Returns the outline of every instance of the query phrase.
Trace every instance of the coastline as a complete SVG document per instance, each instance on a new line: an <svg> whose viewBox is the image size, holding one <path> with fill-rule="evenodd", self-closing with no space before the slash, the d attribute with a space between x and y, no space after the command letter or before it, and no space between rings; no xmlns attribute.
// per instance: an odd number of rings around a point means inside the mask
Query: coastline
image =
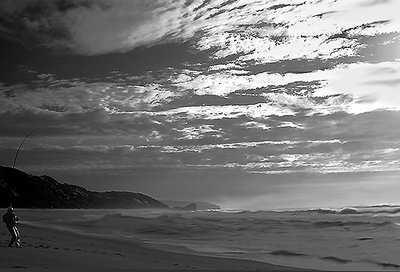
<svg viewBox="0 0 400 272"><path fill-rule="evenodd" d="M2 259L0 266L0 271L110 271L161 271L165 270L174 271L308 271L310 270L282 266L248 260L206 256L192 252L184 252L168 251L168 247L161 247L157 249L154 245L150 247L130 241L102 238L91 236L87 236L65 231L30 226L22 223L19 227L21 232L22 248L8 248L7 246L10 236L5 226L0 229L0 237L1 241L0 252Z"/></svg>

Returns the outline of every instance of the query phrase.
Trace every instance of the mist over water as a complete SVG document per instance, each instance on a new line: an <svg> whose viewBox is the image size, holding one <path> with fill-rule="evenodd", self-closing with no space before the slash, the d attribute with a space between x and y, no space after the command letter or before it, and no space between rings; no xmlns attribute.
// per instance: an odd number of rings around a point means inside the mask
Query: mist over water
<svg viewBox="0 0 400 272"><path fill-rule="evenodd" d="M400 243L400 206L384 206L353 207L338 209L323 209L272 211L210 211L182 212L167 210L17 210L24 224L47 228L54 228L86 235L92 235L144 244L151 247L163 248L175 251L194 251L200 254L256 260L289 266L309 268L344 270L400 270L397 251Z"/></svg>

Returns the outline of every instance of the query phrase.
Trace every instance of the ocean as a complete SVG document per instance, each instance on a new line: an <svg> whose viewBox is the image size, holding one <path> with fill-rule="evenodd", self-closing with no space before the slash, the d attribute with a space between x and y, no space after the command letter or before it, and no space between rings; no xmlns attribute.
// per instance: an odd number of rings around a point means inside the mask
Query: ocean
<svg viewBox="0 0 400 272"><path fill-rule="evenodd" d="M167 249L173 251L189 250L198 254L254 260L295 267L332 270L392 270L400 270L399 250L400 246L400 206L380 205L382 206L352 207L336 209L320 209L273 211L251 211L209 210L192 212L165 210L121 210L117 209L103 210L59 210L17 209L16 213L21 219L21 223L43 228L51 228L88 235L98 236L144 244L150 247Z"/></svg>

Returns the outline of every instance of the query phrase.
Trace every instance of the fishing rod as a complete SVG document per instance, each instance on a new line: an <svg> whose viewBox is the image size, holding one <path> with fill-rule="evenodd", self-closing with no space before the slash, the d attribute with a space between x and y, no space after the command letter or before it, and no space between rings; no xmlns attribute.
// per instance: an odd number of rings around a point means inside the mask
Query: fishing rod
<svg viewBox="0 0 400 272"><path fill-rule="evenodd" d="M41 127L39 128L34 129L27 134L22 141L19 146L16 152L12 167L13 168L15 168L15 166L19 152L23 144L29 136L30 136L36 131L40 129L41 129Z"/></svg>

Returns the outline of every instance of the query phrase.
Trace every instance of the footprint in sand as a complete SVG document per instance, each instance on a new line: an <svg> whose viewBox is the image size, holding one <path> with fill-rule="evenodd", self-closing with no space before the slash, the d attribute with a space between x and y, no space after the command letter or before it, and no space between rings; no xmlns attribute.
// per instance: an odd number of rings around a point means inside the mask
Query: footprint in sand
<svg viewBox="0 0 400 272"><path fill-rule="evenodd" d="M362 238L358 238L357 240L364 241L373 240L373 237L360 237Z"/></svg>
<svg viewBox="0 0 400 272"><path fill-rule="evenodd" d="M50 247L46 245L45 245L36 245L35 248L45 248L46 249Z"/></svg>
<svg viewBox="0 0 400 272"><path fill-rule="evenodd" d="M14 265L16 266L12 266L11 268L20 269L26 269L27 267L23 265Z"/></svg>

